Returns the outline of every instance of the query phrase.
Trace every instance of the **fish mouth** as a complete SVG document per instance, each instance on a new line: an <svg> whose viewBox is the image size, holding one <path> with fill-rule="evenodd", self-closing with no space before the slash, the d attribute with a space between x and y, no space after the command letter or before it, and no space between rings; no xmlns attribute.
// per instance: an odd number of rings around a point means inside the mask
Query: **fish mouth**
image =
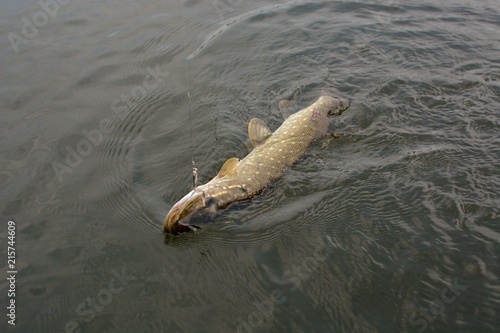
<svg viewBox="0 0 500 333"><path fill-rule="evenodd" d="M198 227L189 224L189 215L193 212L199 208L204 206L204 197L203 192L199 191L193 190L176 203L171 209L167 215L163 225L163 229L165 233L170 233L176 235L185 232L198 229Z"/></svg>

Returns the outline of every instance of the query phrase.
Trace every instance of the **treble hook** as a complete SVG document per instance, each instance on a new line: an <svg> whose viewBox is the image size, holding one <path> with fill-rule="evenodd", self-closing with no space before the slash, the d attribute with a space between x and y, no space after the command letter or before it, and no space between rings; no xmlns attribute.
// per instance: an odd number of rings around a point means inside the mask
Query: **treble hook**
<svg viewBox="0 0 500 333"><path fill-rule="evenodd" d="M195 189L197 185L198 177L198 169L196 168L194 160L192 160L192 165L193 181L193 189Z"/></svg>

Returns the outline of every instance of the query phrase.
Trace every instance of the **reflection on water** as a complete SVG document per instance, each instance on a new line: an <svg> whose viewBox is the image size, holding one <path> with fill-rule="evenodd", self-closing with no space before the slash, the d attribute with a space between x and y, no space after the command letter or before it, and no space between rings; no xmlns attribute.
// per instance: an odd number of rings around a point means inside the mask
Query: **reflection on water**
<svg viewBox="0 0 500 333"><path fill-rule="evenodd" d="M443 3L258 1L115 2L117 1L63 2L51 16L39 4L7 1L2 10L0 61L4 81L0 81L2 218L16 220L18 231L17 324L8 331L35 332L498 332L500 208L499 140L500 72L498 63L500 8L496 2L447 1ZM314 101L325 86L336 94L353 98L352 107L331 124L332 135L315 144L298 163L254 200L229 206L214 224L195 233L170 238L160 233L163 220L170 207L191 188L191 158L195 158L202 182L208 181L229 157L245 157L246 127L252 117L263 119L274 131L282 122L277 103L300 91L297 101L302 107ZM36 24L37 32L24 36L22 24ZM15 48L8 36L11 32L26 40ZM0 289L8 290L7 280L3 278Z"/></svg>

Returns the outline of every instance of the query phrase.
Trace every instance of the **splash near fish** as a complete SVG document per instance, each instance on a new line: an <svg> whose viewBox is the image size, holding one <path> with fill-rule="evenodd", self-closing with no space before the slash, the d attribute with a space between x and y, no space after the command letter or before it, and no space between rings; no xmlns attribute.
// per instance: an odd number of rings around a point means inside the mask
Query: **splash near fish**
<svg viewBox="0 0 500 333"><path fill-rule="evenodd" d="M280 101L280 110L286 120L281 125L273 134L263 121L255 117L248 124L248 135L254 149L242 160L232 157L225 162L216 176L208 183L196 187L173 206L167 215L163 227L165 233L177 234L198 228L197 221L208 216L214 216L218 210L226 207L231 203L248 199L260 193L263 189L282 175L285 170L301 157L312 143L326 134L330 123L329 117L339 115L350 107L350 102L344 99L323 95L311 105L289 116L285 115L289 101Z"/></svg>

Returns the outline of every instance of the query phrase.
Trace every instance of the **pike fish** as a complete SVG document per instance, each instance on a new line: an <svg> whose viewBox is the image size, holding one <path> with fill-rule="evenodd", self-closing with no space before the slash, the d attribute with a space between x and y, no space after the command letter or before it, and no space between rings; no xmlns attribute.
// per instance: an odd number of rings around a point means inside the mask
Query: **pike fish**
<svg viewBox="0 0 500 333"><path fill-rule="evenodd" d="M199 219L208 216L214 216L218 210L226 207L231 203L248 199L260 193L263 189L282 175L285 170L301 157L312 143L326 134L330 123L329 117L339 115L350 107L350 101L339 98L323 95L311 105L287 117L285 113L289 101L280 101L280 110L286 120L281 125L273 134L263 121L255 117L248 123L248 133L250 141L254 148L242 161L233 156L225 162L216 176L207 183L196 187L173 206L166 217L163 227L165 233L175 234L199 228L196 224Z"/></svg>

